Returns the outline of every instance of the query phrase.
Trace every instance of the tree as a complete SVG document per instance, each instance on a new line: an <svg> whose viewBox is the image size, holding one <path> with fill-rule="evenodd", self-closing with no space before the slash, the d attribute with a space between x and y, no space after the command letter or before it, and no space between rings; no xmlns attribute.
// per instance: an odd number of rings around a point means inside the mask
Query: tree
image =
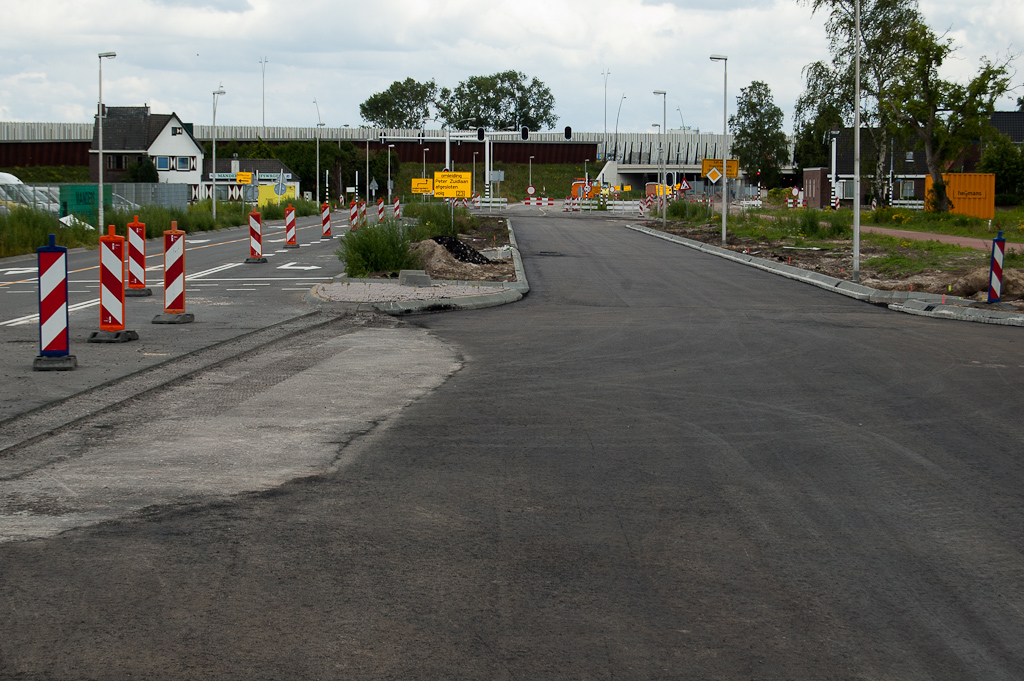
<svg viewBox="0 0 1024 681"><path fill-rule="evenodd" d="M159 174L153 162L147 157L142 157L126 166L126 180L131 183L154 183L159 182Z"/></svg>
<svg viewBox="0 0 1024 681"><path fill-rule="evenodd" d="M813 119L803 121L797 124L795 131L794 165L800 169L814 167L831 167L831 131L842 126L843 120L839 105L825 103L814 115Z"/></svg>
<svg viewBox="0 0 1024 681"><path fill-rule="evenodd" d="M906 35L906 50L898 66L904 77L881 93L881 106L888 116L923 147L928 171L933 183L932 192L926 199L931 209L940 213L948 213L950 205L942 175L948 164L961 154L969 144L980 139L987 128L996 100L1009 90L1009 59L997 64L984 57L977 75L967 85L940 78L938 71L947 57L955 51L953 40L938 36L919 19L912 24Z"/></svg>
<svg viewBox="0 0 1024 681"><path fill-rule="evenodd" d="M1024 193L1024 153L1007 136L997 134L985 149L978 167L979 171L995 174L996 194L1012 194L1019 195Z"/></svg>
<svg viewBox="0 0 1024 681"><path fill-rule="evenodd" d="M781 166L789 162L788 140L782 129L784 114L774 102L769 88L765 82L753 81L750 86L742 89L737 101L737 113L729 118L729 126L733 133L732 151L749 177L757 177L759 182L769 187L778 186L781 175Z"/></svg>
<svg viewBox="0 0 1024 681"><path fill-rule="evenodd" d="M880 94L902 78L899 68L900 58L905 50L905 35L911 25L919 19L916 0L859 0L861 6L861 120L869 141L869 158L875 163L871 186L876 197L886 196L888 156L891 140L898 129L880 104ZM831 62L814 62L803 69L808 88L797 101L795 116L796 130L800 130L834 109L847 125L852 125L855 77L856 29L854 0L810 0L813 12L827 11L826 32L829 39Z"/></svg>
<svg viewBox="0 0 1024 681"><path fill-rule="evenodd" d="M421 128L424 120L430 116L430 107L434 102L437 90L434 80L422 83L407 77L405 81L394 81L387 90L371 96L359 106L361 117L370 124L385 128Z"/></svg>
<svg viewBox="0 0 1024 681"><path fill-rule="evenodd" d="M517 130L524 127L534 130L553 127L559 118L553 114L555 100L549 88L536 78L529 80L526 74L511 70L487 76L474 76L458 84L454 90L442 87L437 102L438 113L450 127L472 118L472 126L489 128L495 130Z"/></svg>

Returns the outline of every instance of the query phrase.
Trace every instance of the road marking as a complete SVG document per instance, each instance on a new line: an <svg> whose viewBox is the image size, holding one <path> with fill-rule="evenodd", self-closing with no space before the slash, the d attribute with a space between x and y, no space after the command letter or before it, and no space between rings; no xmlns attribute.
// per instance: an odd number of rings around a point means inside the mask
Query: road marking
<svg viewBox="0 0 1024 681"><path fill-rule="evenodd" d="M309 265L300 265L295 262L291 262L284 265L277 267L277 269L292 270L312 270L321 269L321 266Z"/></svg>
<svg viewBox="0 0 1024 681"><path fill-rule="evenodd" d="M37 267L25 267L23 268L12 268L1 270L0 271L3 275L8 275L15 276L13 275L32 274L37 273Z"/></svg>
<svg viewBox="0 0 1024 681"><path fill-rule="evenodd" d="M207 276L207 275L221 272L241 265L244 263L226 263L228 264L221 265L186 276L186 281L194 280L194 279Z"/></svg>
<svg viewBox="0 0 1024 681"><path fill-rule="evenodd" d="M14 326L26 324L38 321L40 316L37 314L25 316L11 320L0 322L0 326ZM69 313L80 310L99 305L101 299L98 298L80 303L69 305L67 309Z"/></svg>

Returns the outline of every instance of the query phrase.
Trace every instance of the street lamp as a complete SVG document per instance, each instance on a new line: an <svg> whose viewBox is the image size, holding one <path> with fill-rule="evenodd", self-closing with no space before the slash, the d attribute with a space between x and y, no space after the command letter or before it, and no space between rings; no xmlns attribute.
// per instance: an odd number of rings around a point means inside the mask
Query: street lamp
<svg viewBox="0 0 1024 681"><path fill-rule="evenodd" d="M423 167L422 178L425 179L425 158L426 154L429 150L429 148L423 148ZM425 194L421 194L421 202L425 200Z"/></svg>
<svg viewBox="0 0 1024 681"><path fill-rule="evenodd" d="M860 54L861 34L860 1L855 0L855 31L856 39L855 62L854 124L854 179L853 252L853 283L860 283L860 238L861 204L860 165L861 161L860 134L861 115L860 108Z"/></svg>
<svg viewBox="0 0 1024 681"><path fill-rule="evenodd" d="M723 130L722 153L723 166L722 171L722 246L726 248L727 236L728 193L727 186L727 161L726 138L728 133L727 120L727 56L714 54L709 57L713 61L721 61L724 67L723 96Z"/></svg>
<svg viewBox="0 0 1024 681"><path fill-rule="evenodd" d="M221 84L217 90L213 90L213 120L212 143L212 170L211 174L212 182L212 189L211 193L212 201L212 218L216 222L216 181L217 177L216 148L217 133L216 122L217 100L218 96L226 94Z"/></svg>
<svg viewBox="0 0 1024 681"><path fill-rule="evenodd" d="M104 115L102 100L102 59L107 58L112 59L116 57L116 52L105 52L103 53L98 53L99 71L99 91L97 125L98 125L98 202L97 227L98 233L103 234L104 218L103 175L104 166L103 149L103 130L102 123Z"/></svg>
<svg viewBox="0 0 1024 681"><path fill-rule="evenodd" d="M388 146L388 174L387 181L388 199L388 203L390 206L392 201L391 196L392 192L391 169L391 149L393 149L395 145L390 143Z"/></svg>
<svg viewBox="0 0 1024 681"><path fill-rule="evenodd" d="M257 61L261 64L262 72L262 130L263 140L266 141L265 124L265 73L266 65L269 61L267 57L265 56Z"/></svg>
<svg viewBox="0 0 1024 681"><path fill-rule="evenodd" d="M659 91L653 91L653 95L659 95L663 97L663 121L659 133L659 205L661 208L663 229L666 229L666 218L668 203L668 198L666 188L664 188L665 182L665 156L663 146L663 136L667 129L667 95L666 91Z"/></svg>
<svg viewBox="0 0 1024 681"><path fill-rule="evenodd" d="M615 148L614 152L615 160L618 161L617 152L618 148L617 143L617 134L619 119L621 113L621 109L622 103L627 96L623 93L620 99L620 103L618 108L618 112L616 117L615 138Z"/></svg>
<svg viewBox="0 0 1024 681"><path fill-rule="evenodd" d="M529 185L533 187L532 178L532 161L535 157L532 155L530 156L529 157Z"/></svg>
<svg viewBox="0 0 1024 681"><path fill-rule="evenodd" d="M316 201L318 208L320 205L320 193L319 170L320 166L319 155L319 149L320 129L325 125L320 117L320 115L317 100L313 99L316 108L318 117L318 122L315 130L316 146L316 168L315 172L316 180Z"/></svg>
<svg viewBox="0 0 1024 681"><path fill-rule="evenodd" d="M474 150L473 155L473 162L471 179L472 193L476 194L475 193L475 163L476 157L479 152Z"/></svg>
<svg viewBox="0 0 1024 681"><path fill-rule="evenodd" d="M607 68L601 72L604 79L604 123L603 142L604 140L603 149L603 157L606 161L607 159L607 87L608 77L610 74L610 69Z"/></svg>

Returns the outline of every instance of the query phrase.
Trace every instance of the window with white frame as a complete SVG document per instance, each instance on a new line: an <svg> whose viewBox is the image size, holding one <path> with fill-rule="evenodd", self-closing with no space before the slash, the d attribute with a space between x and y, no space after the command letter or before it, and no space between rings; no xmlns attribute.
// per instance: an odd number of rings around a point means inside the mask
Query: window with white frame
<svg viewBox="0 0 1024 681"><path fill-rule="evenodd" d="M915 182L912 180L903 180L901 183L901 198L905 200L910 200L914 199L916 194L915 189Z"/></svg>
<svg viewBox="0 0 1024 681"><path fill-rule="evenodd" d="M186 171L190 170L190 157L177 157L176 167L178 171Z"/></svg>
<svg viewBox="0 0 1024 681"><path fill-rule="evenodd" d="M850 200L854 199L854 183L851 179L840 182L842 191L841 198Z"/></svg>
<svg viewBox="0 0 1024 681"><path fill-rule="evenodd" d="M170 158L166 156L158 156L154 158L156 168L159 171L166 171L170 170Z"/></svg>
<svg viewBox="0 0 1024 681"><path fill-rule="evenodd" d="M184 132L182 127L176 127L172 126L171 130L172 132L172 136L175 136L180 135Z"/></svg>

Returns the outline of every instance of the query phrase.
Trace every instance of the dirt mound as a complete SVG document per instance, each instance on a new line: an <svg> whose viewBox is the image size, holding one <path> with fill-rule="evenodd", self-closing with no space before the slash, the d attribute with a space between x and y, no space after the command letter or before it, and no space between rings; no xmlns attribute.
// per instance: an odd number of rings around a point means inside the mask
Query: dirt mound
<svg viewBox="0 0 1024 681"><path fill-rule="evenodd" d="M477 281L515 281L514 265L508 261L491 262L474 250L484 261L480 264L460 261L442 245L433 240L412 243L412 250L420 255L424 270L434 279Z"/></svg>
<svg viewBox="0 0 1024 681"><path fill-rule="evenodd" d="M445 248L456 259L462 262L483 265L489 264L490 261L478 251L472 247L455 238L448 236L435 236L432 240Z"/></svg>

